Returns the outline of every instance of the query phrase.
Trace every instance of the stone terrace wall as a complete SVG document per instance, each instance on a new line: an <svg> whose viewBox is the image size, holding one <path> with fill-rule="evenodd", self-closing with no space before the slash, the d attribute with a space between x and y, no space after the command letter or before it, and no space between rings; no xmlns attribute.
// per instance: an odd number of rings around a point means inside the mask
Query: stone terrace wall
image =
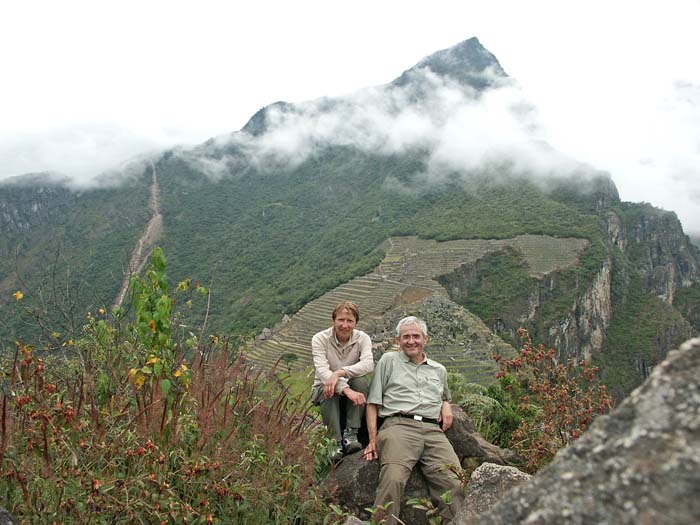
<svg viewBox="0 0 700 525"><path fill-rule="evenodd" d="M439 276L452 272L463 264L474 262L489 253L511 246L518 249L524 254L533 276L541 277L553 271L577 265L579 256L589 243L584 239L561 239L545 236L526 235L504 240L459 240L440 242L409 237L391 237L382 245L386 252L384 259L374 271L345 283L306 305L287 321L260 336L252 343L247 354L251 361L268 369L276 365L283 368L304 369L312 364L310 342L313 334L331 325L330 313L337 303L344 300L352 300L359 305L362 318L358 327L369 332L378 346L385 350L389 348L394 337L390 330L378 335L377 330L397 307L430 304L431 300L440 302L436 316L447 315L468 331L469 339L465 341L456 334L440 339L434 338L430 347L431 355L442 362L448 369L465 373L477 382L488 382L493 376L494 366L490 359L493 352L506 352L512 348L494 335L479 319L449 300L447 292L436 280ZM294 354L293 360L282 360L286 354Z"/></svg>

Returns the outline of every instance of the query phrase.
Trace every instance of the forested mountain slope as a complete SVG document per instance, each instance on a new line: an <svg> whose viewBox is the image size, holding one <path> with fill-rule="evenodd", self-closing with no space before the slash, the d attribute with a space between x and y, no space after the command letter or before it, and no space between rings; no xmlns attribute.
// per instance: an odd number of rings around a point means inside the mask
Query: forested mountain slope
<svg viewBox="0 0 700 525"><path fill-rule="evenodd" d="M211 289L208 329L227 335L257 334L342 284L376 273L391 255L389 239L486 242L499 246L430 277L499 339L513 343L518 325L528 326L536 339L573 355L591 355L603 365L605 377L625 391L639 382L669 349L699 330L700 266L697 248L687 240L674 214L645 205L621 202L610 176L559 155L529 135L531 108L512 99L515 85L495 59L475 38L429 56L391 83L344 97L298 104L276 103L258 111L242 130L190 149L176 148L152 158L158 181L163 246L172 283L189 276ZM62 184L27 178L0 186L0 219L2 223L0 282L4 340L32 336L32 312L53 288L77 291L68 304L79 321L90 308L109 305L116 295L133 248L151 216L148 206L152 171L148 162L137 175L106 189L70 191ZM564 239L577 242L573 262L538 273L531 268L533 257L546 261L558 257ZM554 239L534 254L508 241L522 236ZM204 308L193 306L191 326L204 319ZM80 327L75 321L55 339L55 345ZM10 295L18 288L27 291L21 303ZM47 308L42 314L62 319L62 312ZM512 127L496 133L502 120Z"/></svg>

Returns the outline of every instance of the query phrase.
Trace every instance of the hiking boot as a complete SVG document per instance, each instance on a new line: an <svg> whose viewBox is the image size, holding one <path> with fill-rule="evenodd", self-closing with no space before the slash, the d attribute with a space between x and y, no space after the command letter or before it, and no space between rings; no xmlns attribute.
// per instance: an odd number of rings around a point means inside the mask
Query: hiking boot
<svg viewBox="0 0 700 525"><path fill-rule="evenodd" d="M349 428L344 430L342 443L345 450L345 454L349 454L360 451L362 448L362 444L358 441L357 434L357 429Z"/></svg>
<svg viewBox="0 0 700 525"><path fill-rule="evenodd" d="M335 464L341 461L344 456L344 450L341 441L338 441L338 447L334 452L331 458L332 463Z"/></svg>

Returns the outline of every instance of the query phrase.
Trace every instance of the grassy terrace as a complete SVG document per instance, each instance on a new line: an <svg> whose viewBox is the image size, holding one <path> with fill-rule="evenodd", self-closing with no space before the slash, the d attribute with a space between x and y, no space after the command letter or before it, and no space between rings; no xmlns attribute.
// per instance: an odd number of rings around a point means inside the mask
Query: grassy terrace
<svg viewBox="0 0 700 525"><path fill-rule="evenodd" d="M330 311L341 300L354 300L360 307L363 317L359 328L381 319L399 304L411 305L433 296L448 301L447 291L435 280L440 276L453 271L460 266L508 246L521 250L533 274L540 275L575 265L588 243L585 239L559 239L543 236L526 235L504 240L457 240L442 242L411 237L392 237L383 244L387 255L372 273L350 280L307 304L284 325L277 328L271 337L253 342L247 357L267 369L280 360L283 365L295 369L302 369L312 365L310 341L314 333L330 326ZM431 353L451 370L464 373L475 382L486 383L492 381L495 368L490 356L495 352L506 353L511 348L492 333L478 318L464 311L469 340L457 341L436 341L430 347ZM289 354L296 356L290 359Z"/></svg>

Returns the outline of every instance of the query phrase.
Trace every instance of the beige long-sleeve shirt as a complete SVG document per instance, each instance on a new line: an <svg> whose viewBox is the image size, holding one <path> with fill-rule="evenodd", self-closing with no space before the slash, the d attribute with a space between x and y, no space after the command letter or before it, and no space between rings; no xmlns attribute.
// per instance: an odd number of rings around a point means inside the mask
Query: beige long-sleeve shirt
<svg viewBox="0 0 700 525"><path fill-rule="evenodd" d="M312 339L312 352L315 370L315 378L312 392L316 392L318 387L323 385L333 372L342 368L348 376L339 378L335 388L335 393L339 396L348 385L348 379L365 375L373 371L374 364L371 339L367 334L359 330L355 329L347 342L343 344L338 341L333 326L316 334Z"/></svg>

